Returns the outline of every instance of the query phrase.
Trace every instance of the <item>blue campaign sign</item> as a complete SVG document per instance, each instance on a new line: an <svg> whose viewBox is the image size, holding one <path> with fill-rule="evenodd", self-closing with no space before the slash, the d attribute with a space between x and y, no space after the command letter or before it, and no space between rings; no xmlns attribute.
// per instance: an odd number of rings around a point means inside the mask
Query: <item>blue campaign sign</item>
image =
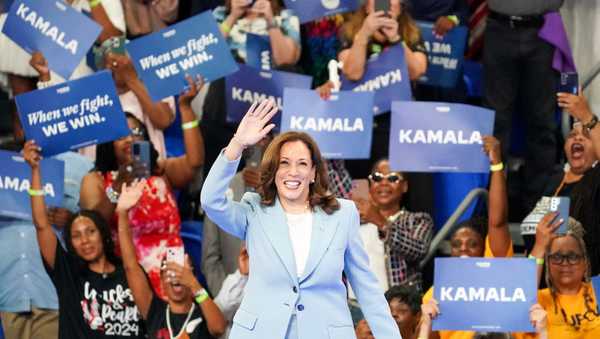
<svg viewBox="0 0 600 339"><path fill-rule="evenodd" d="M269 71L268 70L272 69L272 57L270 41L269 37L250 33L247 33L246 36L246 65L256 68Z"/></svg>
<svg viewBox="0 0 600 339"><path fill-rule="evenodd" d="M449 330L491 332L530 332L534 330L529 320L529 308L537 302L537 274L535 261L524 258L436 258L434 273L434 297L439 303L440 314L433 322L433 330Z"/></svg>
<svg viewBox="0 0 600 339"><path fill-rule="evenodd" d="M16 101L22 126L28 140L34 139L42 149L43 156L53 155L69 150L76 150L82 147L114 140L130 134L115 87L110 71L102 71L89 76L40 90L29 92L16 96Z"/></svg>
<svg viewBox="0 0 600 339"><path fill-rule="evenodd" d="M282 115L281 132L292 130L305 132L312 136L318 144L323 156L328 159L368 159L370 156L373 118L372 109L374 94L367 92L360 93L348 91L344 91L332 94L329 100L323 100L315 90L286 88L284 92L284 105Z"/></svg>
<svg viewBox="0 0 600 339"><path fill-rule="evenodd" d="M186 75L196 76L201 75L206 83L227 75L236 71L237 66L232 56L228 45L210 11L206 11L200 14L170 26L160 31L134 40L126 46L138 74L147 86L153 100L157 101L166 97L181 93L187 85Z"/></svg>
<svg viewBox="0 0 600 339"><path fill-rule="evenodd" d="M598 302L600 295L600 276L593 276L595 277L591 277L591 281L594 292L595 298L597 305L597 312L600 313L600 303Z"/></svg>
<svg viewBox="0 0 600 339"><path fill-rule="evenodd" d="M7 17L2 32L31 55L34 51L41 51L48 62L49 68L63 77L68 79L94 42L102 30L101 26L83 14L75 10L65 2L58 0L41 1L37 0L16 0L13 4Z"/></svg>
<svg viewBox="0 0 600 339"><path fill-rule="evenodd" d="M427 50L428 62L426 74L421 77L418 81L423 84L442 87L451 88L455 87L457 82L461 75L468 30L466 26L459 26L454 28L440 38L436 37L433 32L433 28L434 24L429 22L418 22L418 25L421 30L421 35Z"/></svg>
<svg viewBox="0 0 600 339"><path fill-rule="evenodd" d="M283 98L284 88L289 87L305 89L311 89L312 77L298 74L280 71L265 71L252 67L246 65L240 64L238 72L226 77L225 81L226 99L226 106L227 110L226 121L232 123L239 122L243 116L254 102L259 102L268 99L275 101L280 111L283 107ZM279 118L279 114L275 119L276 125Z"/></svg>
<svg viewBox="0 0 600 339"><path fill-rule="evenodd" d="M367 63L364 75L361 80L355 82L347 79L342 74L342 78L341 90L364 91L370 91L375 93L373 112L377 115L390 111L392 101L405 100L412 100L412 96L409 78L404 56L404 49L401 43L387 49L377 56L370 59Z"/></svg>
<svg viewBox="0 0 600 339"><path fill-rule="evenodd" d="M18 153L4 151L0 151L0 202L0 215L7 217L29 220L32 220L31 211L30 198L27 191L30 187L31 170L30 167ZM40 163L42 178L43 189L45 193L45 201L47 205L59 207L62 206L62 202L64 189L64 162L56 159L43 159Z"/></svg>
<svg viewBox="0 0 600 339"><path fill-rule="evenodd" d="M488 173L490 166L489 160L482 150L483 143L482 139L484 135L493 135L494 112L480 107L462 104L452 104L436 102L420 102L400 101L392 103L392 111L390 135L390 151L389 156L392 167L401 171L414 172L471 172Z"/></svg>
<svg viewBox="0 0 600 339"><path fill-rule="evenodd" d="M284 0L285 7L292 10L294 14L298 16L301 23L313 21L322 17L328 16L340 13L349 12L358 9L360 2L359 0Z"/></svg>

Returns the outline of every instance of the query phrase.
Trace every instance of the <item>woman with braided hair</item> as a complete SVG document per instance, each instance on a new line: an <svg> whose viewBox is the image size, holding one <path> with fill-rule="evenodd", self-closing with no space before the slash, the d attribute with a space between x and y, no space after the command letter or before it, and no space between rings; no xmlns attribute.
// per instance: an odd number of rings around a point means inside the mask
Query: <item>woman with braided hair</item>
<svg viewBox="0 0 600 339"><path fill-rule="evenodd" d="M538 303L546 310L548 318L548 338L575 339L585 339L600 338L600 318L597 307L597 299L590 281L590 265L584 240L584 229L581 223L572 218L568 219L567 233L556 235L555 231L561 223L557 218L556 213L548 213L537 226L536 242L532 254L540 259L539 249L544 248L544 259L545 277L548 288L543 289L538 292ZM542 267L541 260L538 259L539 266ZM524 336L528 338L532 335L528 334Z"/></svg>

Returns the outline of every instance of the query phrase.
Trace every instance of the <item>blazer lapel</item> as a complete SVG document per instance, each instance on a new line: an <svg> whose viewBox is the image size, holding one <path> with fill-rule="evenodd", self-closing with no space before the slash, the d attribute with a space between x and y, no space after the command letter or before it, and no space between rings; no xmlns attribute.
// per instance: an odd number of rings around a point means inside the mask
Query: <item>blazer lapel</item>
<svg viewBox="0 0 600 339"><path fill-rule="evenodd" d="M309 254L305 268L299 280L301 284L315 269L324 255L336 232L338 225L337 220L328 217L326 213L322 209L317 207L313 216L313 224Z"/></svg>
<svg viewBox="0 0 600 339"><path fill-rule="evenodd" d="M265 208L266 213L264 217L268 218L262 224L265 232L268 238L278 255L293 281L297 282L297 272L293 250L289 236L289 232L287 223L283 209L278 199L275 199L275 205Z"/></svg>

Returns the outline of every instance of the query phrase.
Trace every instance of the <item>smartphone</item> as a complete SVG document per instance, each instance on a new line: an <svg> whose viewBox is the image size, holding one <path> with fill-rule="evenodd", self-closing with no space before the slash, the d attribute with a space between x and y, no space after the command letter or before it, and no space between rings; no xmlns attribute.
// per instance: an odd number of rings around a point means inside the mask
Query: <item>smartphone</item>
<svg viewBox="0 0 600 339"><path fill-rule="evenodd" d="M101 46L94 46L93 48L94 62L97 69L104 69L105 60L106 54L110 53L122 55L126 55L125 44L126 40L124 36L119 36L117 37L112 37L103 42Z"/></svg>
<svg viewBox="0 0 600 339"><path fill-rule="evenodd" d="M353 200L369 200L370 198L369 188L369 184L367 179L356 179L352 181L352 185L351 196Z"/></svg>
<svg viewBox="0 0 600 339"><path fill-rule="evenodd" d="M148 178L150 175L151 164L150 157L150 143L147 141L135 141L132 145L131 151L132 153L132 158L134 163L142 166L134 166L136 169L135 174L134 172L136 178ZM140 170L137 169L140 168Z"/></svg>
<svg viewBox="0 0 600 339"><path fill-rule="evenodd" d="M169 246L171 247L167 247L167 253L166 258L167 262L172 262L184 267L185 261L184 247L183 246L173 247Z"/></svg>
<svg viewBox="0 0 600 339"><path fill-rule="evenodd" d="M574 72L563 72L560 76L559 92L563 92L572 94L577 95L578 93L578 89L579 85L578 80L578 73Z"/></svg>
<svg viewBox="0 0 600 339"><path fill-rule="evenodd" d="M390 0L375 0L375 11L384 11L385 14L389 14L390 8Z"/></svg>
<svg viewBox="0 0 600 339"><path fill-rule="evenodd" d="M562 219L563 221L556 232L558 234L566 234L569 216L570 199L567 197L552 197L550 200L549 212L558 212L558 215L555 220L558 219Z"/></svg>

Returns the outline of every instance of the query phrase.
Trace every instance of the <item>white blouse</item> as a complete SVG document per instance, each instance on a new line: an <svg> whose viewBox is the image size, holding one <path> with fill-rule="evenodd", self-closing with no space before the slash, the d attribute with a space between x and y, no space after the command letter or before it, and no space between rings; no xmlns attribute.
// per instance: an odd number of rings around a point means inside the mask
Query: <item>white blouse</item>
<svg viewBox="0 0 600 339"><path fill-rule="evenodd" d="M288 226L290 239L292 244L297 272L297 276L300 277L304 271L309 254L310 249L313 220L312 212L297 214L286 213L286 217Z"/></svg>

